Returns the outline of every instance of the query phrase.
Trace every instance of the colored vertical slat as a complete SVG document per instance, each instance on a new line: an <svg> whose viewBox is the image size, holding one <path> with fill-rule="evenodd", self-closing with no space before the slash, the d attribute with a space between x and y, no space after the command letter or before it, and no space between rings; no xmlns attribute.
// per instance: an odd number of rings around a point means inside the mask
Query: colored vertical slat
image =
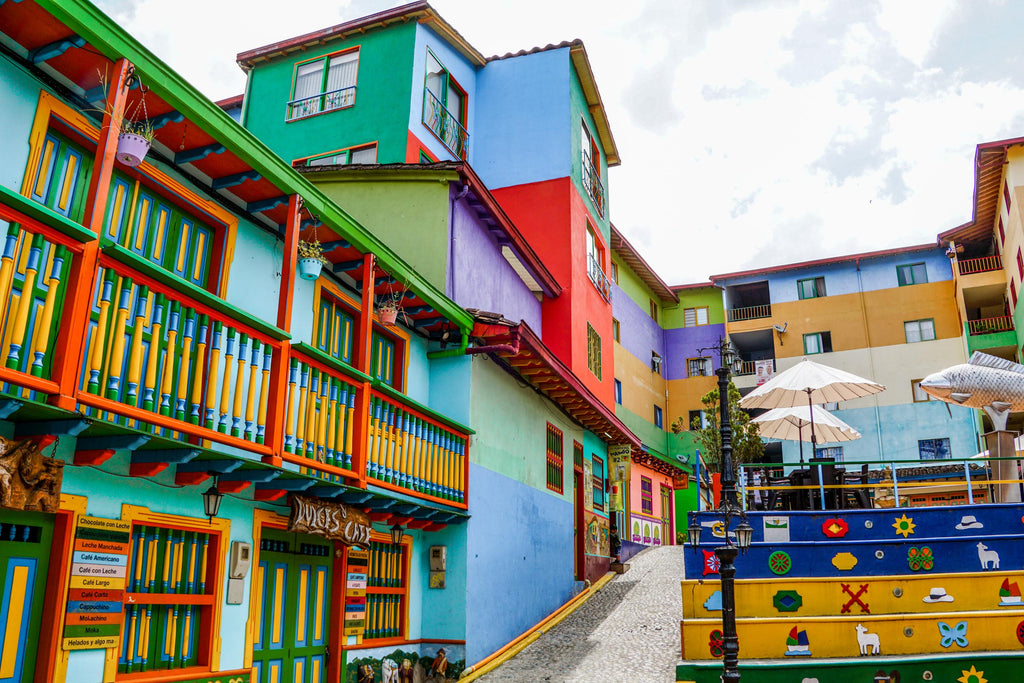
<svg viewBox="0 0 1024 683"><path fill-rule="evenodd" d="M245 380L246 357L249 341L249 336L242 332L240 336L235 377L232 413L231 435L237 437L241 435L244 421L243 406L243 396Z"/></svg>
<svg viewBox="0 0 1024 683"><path fill-rule="evenodd" d="M309 374L309 366L301 362L299 369L300 369L298 389L298 404L296 429L295 438L295 452L300 455L305 455L306 423ZM299 471L305 472L305 468Z"/></svg>
<svg viewBox="0 0 1024 683"><path fill-rule="evenodd" d="M31 308L34 301L33 291L38 273L42 247L45 239L40 235L33 235L30 248L28 252L28 259L22 288L22 292L14 319L6 360L6 367L12 369L18 369L20 362L20 352L24 343L29 314Z"/></svg>
<svg viewBox="0 0 1024 683"><path fill-rule="evenodd" d="M308 565L303 565L299 568L298 577L298 589L295 639L298 646L306 646L307 624L307 617L309 597L308 594L309 590L310 568Z"/></svg>
<svg viewBox="0 0 1024 683"><path fill-rule="evenodd" d="M285 450L290 453L296 453L297 440L296 435L296 416L295 411L296 393L298 384L299 374L298 361L292 357L290 365L289 376L287 390L286 425L285 434Z"/></svg>
<svg viewBox="0 0 1024 683"><path fill-rule="evenodd" d="M52 264L50 266L50 275L47 282L47 292L43 308L42 318L36 329L35 340L33 344L33 356L31 372L34 376L40 377L44 376L44 361L50 352L50 345L52 321L57 302L57 298L60 288L66 250L64 246L51 245Z"/></svg>
<svg viewBox="0 0 1024 683"><path fill-rule="evenodd" d="M139 388L141 377L141 372L144 330L147 325L145 318L149 302L149 291L147 287L141 286L136 297L131 336L131 344L129 355L125 401L129 406L137 406L139 401Z"/></svg>
<svg viewBox="0 0 1024 683"><path fill-rule="evenodd" d="M258 412L257 416L256 443L262 445L265 441L265 431L266 427L268 410L269 390L271 369L273 360L273 351L271 345L265 345L264 348Z"/></svg>
<svg viewBox="0 0 1024 683"><path fill-rule="evenodd" d="M185 317L184 328L181 345L181 356L179 365L178 378L175 389L175 400L174 417L178 420L184 420L186 416L186 401L192 364L191 360L194 342L196 319L196 312L190 308L184 310Z"/></svg>
<svg viewBox="0 0 1024 683"><path fill-rule="evenodd" d="M260 354L261 344L257 339L252 340L247 392L245 415L245 426L244 435L246 439L252 441L255 437L255 411L256 387L259 369Z"/></svg>
<svg viewBox="0 0 1024 683"><path fill-rule="evenodd" d="M217 427L218 431L225 433L228 431L231 379L231 374L234 357L235 330L232 328L228 328L224 358L224 368L221 381L220 394L220 415Z"/></svg>
<svg viewBox="0 0 1024 683"><path fill-rule="evenodd" d="M125 336L127 320L129 315L133 289L133 281L129 278L123 278L121 282L114 325L111 331L112 345L108 360L108 376L106 388L106 398L117 400L121 389L121 375L124 368Z"/></svg>
<svg viewBox="0 0 1024 683"><path fill-rule="evenodd" d="M163 327L163 319L166 299L163 294L157 293L154 299L149 349L145 375L143 380L142 403L143 410L153 411L155 407L155 394L157 390L157 383L160 353L161 335Z"/></svg>
<svg viewBox="0 0 1024 683"><path fill-rule="evenodd" d="M159 391L160 398L159 413L165 416L169 416L171 412L171 396L173 385L174 369L177 356L177 340L181 316L181 307L177 301L172 301L168 311L167 338L163 359L163 371Z"/></svg>
<svg viewBox="0 0 1024 683"><path fill-rule="evenodd" d="M201 420L201 405L204 383L204 373L209 326L209 318L205 315L199 315L198 330L196 337L196 350L189 409L188 421L194 425L199 425Z"/></svg>
<svg viewBox="0 0 1024 683"><path fill-rule="evenodd" d="M210 356L209 371L207 385L204 425L208 429L215 429L215 412L217 383L216 379L219 375L219 367L223 326L219 320L213 323L213 332Z"/></svg>

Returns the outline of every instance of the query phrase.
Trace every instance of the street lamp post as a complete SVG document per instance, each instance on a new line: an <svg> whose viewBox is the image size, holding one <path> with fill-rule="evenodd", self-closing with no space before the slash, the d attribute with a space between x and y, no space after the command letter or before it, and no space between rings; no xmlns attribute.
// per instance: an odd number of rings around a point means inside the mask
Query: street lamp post
<svg viewBox="0 0 1024 683"><path fill-rule="evenodd" d="M732 683L740 681L740 674L738 670L739 646L736 625L734 580L735 576L735 560L739 552L745 553L750 546L753 530L746 520L745 514L738 502L732 455L732 432L729 411L728 392L731 373L739 368L740 359L730 342L722 339L715 348L697 350L701 354L707 350L716 351L720 359L720 366L716 371L720 396L720 466L721 488L717 512L723 515L725 544L714 549L714 553L719 561L722 597L723 667L722 683ZM695 519L688 528L689 541L696 552L700 543L701 528ZM740 524L735 528L736 540L735 545L729 536L730 522L734 516L739 516Z"/></svg>

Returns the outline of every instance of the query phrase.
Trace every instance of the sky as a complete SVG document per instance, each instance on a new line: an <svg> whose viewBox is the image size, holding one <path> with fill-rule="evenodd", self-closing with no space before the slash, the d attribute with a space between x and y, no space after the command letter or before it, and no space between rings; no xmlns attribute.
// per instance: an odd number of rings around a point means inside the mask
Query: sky
<svg viewBox="0 0 1024 683"><path fill-rule="evenodd" d="M623 164L609 171L608 188L610 219L668 284L703 282L711 275L853 253L935 242L936 234L971 220L975 145L1024 135L1024 3L1013 0L896 0L892 1L752 0L431 0L431 5L477 49L488 56L579 38L585 43ZM394 0L244 0L98 0L98 5L153 52L214 100L243 92L245 77L234 61L239 52L403 4Z"/></svg>

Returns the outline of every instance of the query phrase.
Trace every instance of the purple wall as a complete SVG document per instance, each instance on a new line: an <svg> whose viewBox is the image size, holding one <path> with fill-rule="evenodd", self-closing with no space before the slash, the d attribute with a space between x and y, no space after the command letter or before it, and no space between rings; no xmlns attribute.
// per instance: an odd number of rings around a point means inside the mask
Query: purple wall
<svg viewBox="0 0 1024 683"><path fill-rule="evenodd" d="M651 362L651 351L657 352L663 358L662 376L666 377L672 366L671 361L665 351L664 331L651 318L648 312L641 307L615 284L612 282L612 294L613 316L620 324L620 344L633 355L649 366Z"/></svg>
<svg viewBox="0 0 1024 683"><path fill-rule="evenodd" d="M667 352L666 360L668 364L668 370L664 377L669 380L683 379L687 378L686 369L686 358L697 358L697 349L715 347L724 335L724 324L711 324L699 326L670 329L664 331ZM707 352L706 356L711 358L713 369L717 369L721 363L714 352Z"/></svg>
<svg viewBox="0 0 1024 683"><path fill-rule="evenodd" d="M540 303L501 254L500 246L496 243L464 198L455 203L452 221L452 251L447 295L463 308L472 308L499 313L506 318L515 322L524 321L540 336L542 332L542 320ZM452 194L457 186L452 184Z"/></svg>

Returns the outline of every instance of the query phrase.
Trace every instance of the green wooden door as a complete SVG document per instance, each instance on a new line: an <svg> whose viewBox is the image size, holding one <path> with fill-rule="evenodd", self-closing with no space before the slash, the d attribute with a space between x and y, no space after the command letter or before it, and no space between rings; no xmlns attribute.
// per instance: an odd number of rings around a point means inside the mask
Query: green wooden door
<svg viewBox="0 0 1024 683"><path fill-rule="evenodd" d="M19 512L0 508L0 637L0 683L29 681L33 679L54 521L53 515L30 512Z"/></svg>
<svg viewBox="0 0 1024 683"><path fill-rule="evenodd" d="M257 671L254 683L322 683L326 681L328 620L330 608L331 543L321 538L264 529L253 590L261 599L261 615L254 645L253 665Z"/></svg>

